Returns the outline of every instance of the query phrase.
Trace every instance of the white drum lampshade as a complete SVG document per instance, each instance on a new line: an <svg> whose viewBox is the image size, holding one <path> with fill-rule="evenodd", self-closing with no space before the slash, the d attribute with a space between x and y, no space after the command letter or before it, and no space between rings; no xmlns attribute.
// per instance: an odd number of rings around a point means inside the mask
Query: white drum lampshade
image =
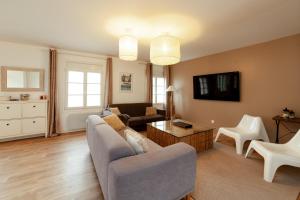
<svg viewBox="0 0 300 200"><path fill-rule="evenodd" d="M128 35L124 35L126 36L122 36L119 40L119 58L123 60L132 61L137 60L138 48L138 43L136 38L132 36Z"/></svg>
<svg viewBox="0 0 300 200"><path fill-rule="evenodd" d="M161 36L154 38L151 43L150 50L150 57L151 63L158 65L171 65L180 62L181 55L180 54L180 43L179 39L173 36L167 35L161 35Z"/></svg>

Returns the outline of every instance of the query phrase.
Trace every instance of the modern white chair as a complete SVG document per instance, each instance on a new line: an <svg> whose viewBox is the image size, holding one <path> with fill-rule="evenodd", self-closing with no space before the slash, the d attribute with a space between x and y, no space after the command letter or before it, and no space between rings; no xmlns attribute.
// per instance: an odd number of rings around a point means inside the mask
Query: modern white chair
<svg viewBox="0 0 300 200"><path fill-rule="evenodd" d="M276 171L280 166L284 165L288 165L296 167L300 167L300 129L299 129L295 136L288 142L284 144L277 144L258 141L253 140L250 144L249 146L245 157L247 158L253 151L254 150L262 156L264 157L264 180L268 182L272 182L274 176Z"/></svg>
<svg viewBox="0 0 300 200"><path fill-rule="evenodd" d="M235 139L236 147L236 153L238 154L242 154L245 141L250 140L262 140L268 142L269 142L269 139L267 134L263 123L261 118L259 117L252 116L245 114L237 126L232 128L227 128L223 127L219 128L217 135L215 139L216 143L219 137L221 133L222 134L223 134L234 139Z"/></svg>

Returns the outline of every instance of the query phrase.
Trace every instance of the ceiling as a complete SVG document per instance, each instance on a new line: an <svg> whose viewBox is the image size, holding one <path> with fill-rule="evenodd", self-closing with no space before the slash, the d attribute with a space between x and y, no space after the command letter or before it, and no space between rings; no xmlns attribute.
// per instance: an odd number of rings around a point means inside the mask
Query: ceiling
<svg viewBox="0 0 300 200"><path fill-rule="evenodd" d="M295 34L300 33L300 0L184 0L83 0L0 0L0 40L42 45L70 50L117 56L118 52L118 38L128 30L139 39L139 60L149 60L149 48L151 38L163 33L167 33L179 37L182 43L182 60L187 60L202 56L237 48Z"/></svg>

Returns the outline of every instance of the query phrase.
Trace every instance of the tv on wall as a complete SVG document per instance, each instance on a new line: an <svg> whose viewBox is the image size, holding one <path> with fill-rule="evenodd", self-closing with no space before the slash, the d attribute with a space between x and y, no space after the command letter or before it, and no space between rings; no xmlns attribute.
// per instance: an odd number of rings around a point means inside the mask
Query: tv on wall
<svg viewBox="0 0 300 200"><path fill-rule="evenodd" d="M240 101L240 73L236 71L237 72L228 72L224 73L212 74L193 76L194 98L195 99L215 100L230 101Z"/></svg>

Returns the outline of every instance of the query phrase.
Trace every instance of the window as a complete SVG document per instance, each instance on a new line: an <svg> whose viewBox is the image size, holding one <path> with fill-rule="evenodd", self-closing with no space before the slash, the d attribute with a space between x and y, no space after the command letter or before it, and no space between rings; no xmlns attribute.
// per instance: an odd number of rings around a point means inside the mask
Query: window
<svg viewBox="0 0 300 200"><path fill-rule="evenodd" d="M94 107L98 107L101 106L101 72L91 71L69 70L67 72L67 107L70 108Z"/></svg>
<svg viewBox="0 0 300 200"><path fill-rule="evenodd" d="M156 104L164 104L166 101L166 82L165 78L161 77L153 77L153 103Z"/></svg>
<svg viewBox="0 0 300 200"><path fill-rule="evenodd" d="M227 90L227 84L228 80L226 79L226 75L218 75L217 78L217 86L220 92L228 91Z"/></svg>
<svg viewBox="0 0 300 200"><path fill-rule="evenodd" d="M208 88L207 79L205 78L199 78L200 86L200 91L201 95L205 95L208 94Z"/></svg>

